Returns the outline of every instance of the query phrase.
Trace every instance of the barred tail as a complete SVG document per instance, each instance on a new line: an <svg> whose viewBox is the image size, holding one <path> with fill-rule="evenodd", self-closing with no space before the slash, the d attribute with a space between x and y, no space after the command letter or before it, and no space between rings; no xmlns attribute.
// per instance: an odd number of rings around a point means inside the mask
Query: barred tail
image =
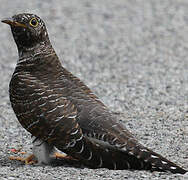
<svg viewBox="0 0 188 180"><path fill-rule="evenodd" d="M78 159L84 164L92 168L97 168L120 169L129 169L140 170L163 171L169 171L172 173L176 173L185 174L187 171L166 159L160 155L142 146L139 145L129 148L127 146L125 151L125 147L121 148L114 148L111 146L106 146L106 148L105 148L99 144L91 142L91 141L86 138L82 136L73 143L70 143L67 147L66 149L64 146L62 150L60 146L59 149L71 156L77 159Z"/></svg>

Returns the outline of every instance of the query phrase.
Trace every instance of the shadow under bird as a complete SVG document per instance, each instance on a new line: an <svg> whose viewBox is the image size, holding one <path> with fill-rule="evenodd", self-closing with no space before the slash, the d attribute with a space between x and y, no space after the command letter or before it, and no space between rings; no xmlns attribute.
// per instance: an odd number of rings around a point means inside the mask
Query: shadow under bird
<svg viewBox="0 0 188 180"><path fill-rule="evenodd" d="M33 14L24 13L15 15L11 18L2 20L2 22L10 25L14 39L18 47L19 58L9 86L10 101L13 109L19 121L24 128L31 133L34 138L34 144L33 149L34 155L40 163L50 164L52 151L56 148L89 167L94 168L99 168L103 167L111 169L127 169L159 171L169 171L173 173L185 174L187 171L139 143L134 137L118 119L92 92L86 85L62 66L50 42L45 24L41 18Z"/></svg>

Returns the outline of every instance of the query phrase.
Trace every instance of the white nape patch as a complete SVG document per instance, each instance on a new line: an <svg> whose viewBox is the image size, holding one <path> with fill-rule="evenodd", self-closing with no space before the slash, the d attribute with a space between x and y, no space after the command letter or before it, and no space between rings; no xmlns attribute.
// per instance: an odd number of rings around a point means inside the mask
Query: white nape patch
<svg viewBox="0 0 188 180"><path fill-rule="evenodd" d="M174 170L177 169L176 167L172 166L169 168Z"/></svg>
<svg viewBox="0 0 188 180"><path fill-rule="evenodd" d="M159 158L157 156L153 155L151 155L151 158Z"/></svg>
<svg viewBox="0 0 188 180"><path fill-rule="evenodd" d="M163 165L164 164L169 164L167 162L163 161L161 161Z"/></svg>

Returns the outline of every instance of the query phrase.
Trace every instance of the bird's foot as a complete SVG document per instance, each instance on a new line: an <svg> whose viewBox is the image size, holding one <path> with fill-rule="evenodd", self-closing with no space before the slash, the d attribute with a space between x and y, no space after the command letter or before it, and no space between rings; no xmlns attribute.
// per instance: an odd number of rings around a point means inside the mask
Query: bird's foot
<svg viewBox="0 0 188 180"><path fill-rule="evenodd" d="M77 160L73 158L74 157L69 156L64 153L55 152L54 155L56 159L60 159L71 160Z"/></svg>
<svg viewBox="0 0 188 180"><path fill-rule="evenodd" d="M27 156L29 157L14 156L10 156L9 159L11 160L15 160L23 162L26 164L28 164L28 165L37 163L38 162L34 159L34 155L33 154L31 155ZM15 154L19 154L23 155L27 153L22 151L21 152L22 148L17 149L13 148L14 149L10 149L11 152Z"/></svg>
<svg viewBox="0 0 188 180"><path fill-rule="evenodd" d="M23 162L28 165L35 164L38 162L34 159L34 155L32 154L27 157L23 157L17 156L18 157L12 156L10 156L9 159L11 160L15 160Z"/></svg>

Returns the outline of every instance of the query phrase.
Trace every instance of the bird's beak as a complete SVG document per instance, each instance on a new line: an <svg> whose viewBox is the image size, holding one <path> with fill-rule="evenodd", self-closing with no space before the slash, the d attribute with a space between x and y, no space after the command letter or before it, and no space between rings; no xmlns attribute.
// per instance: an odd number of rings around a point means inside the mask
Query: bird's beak
<svg viewBox="0 0 188 180"><path fill-rule="evenodd" d="M27 28L27 26L26 25L15 21L11 18L7 18L0 21L4 23L11 25L9 26L22 27Z"/></svg>

